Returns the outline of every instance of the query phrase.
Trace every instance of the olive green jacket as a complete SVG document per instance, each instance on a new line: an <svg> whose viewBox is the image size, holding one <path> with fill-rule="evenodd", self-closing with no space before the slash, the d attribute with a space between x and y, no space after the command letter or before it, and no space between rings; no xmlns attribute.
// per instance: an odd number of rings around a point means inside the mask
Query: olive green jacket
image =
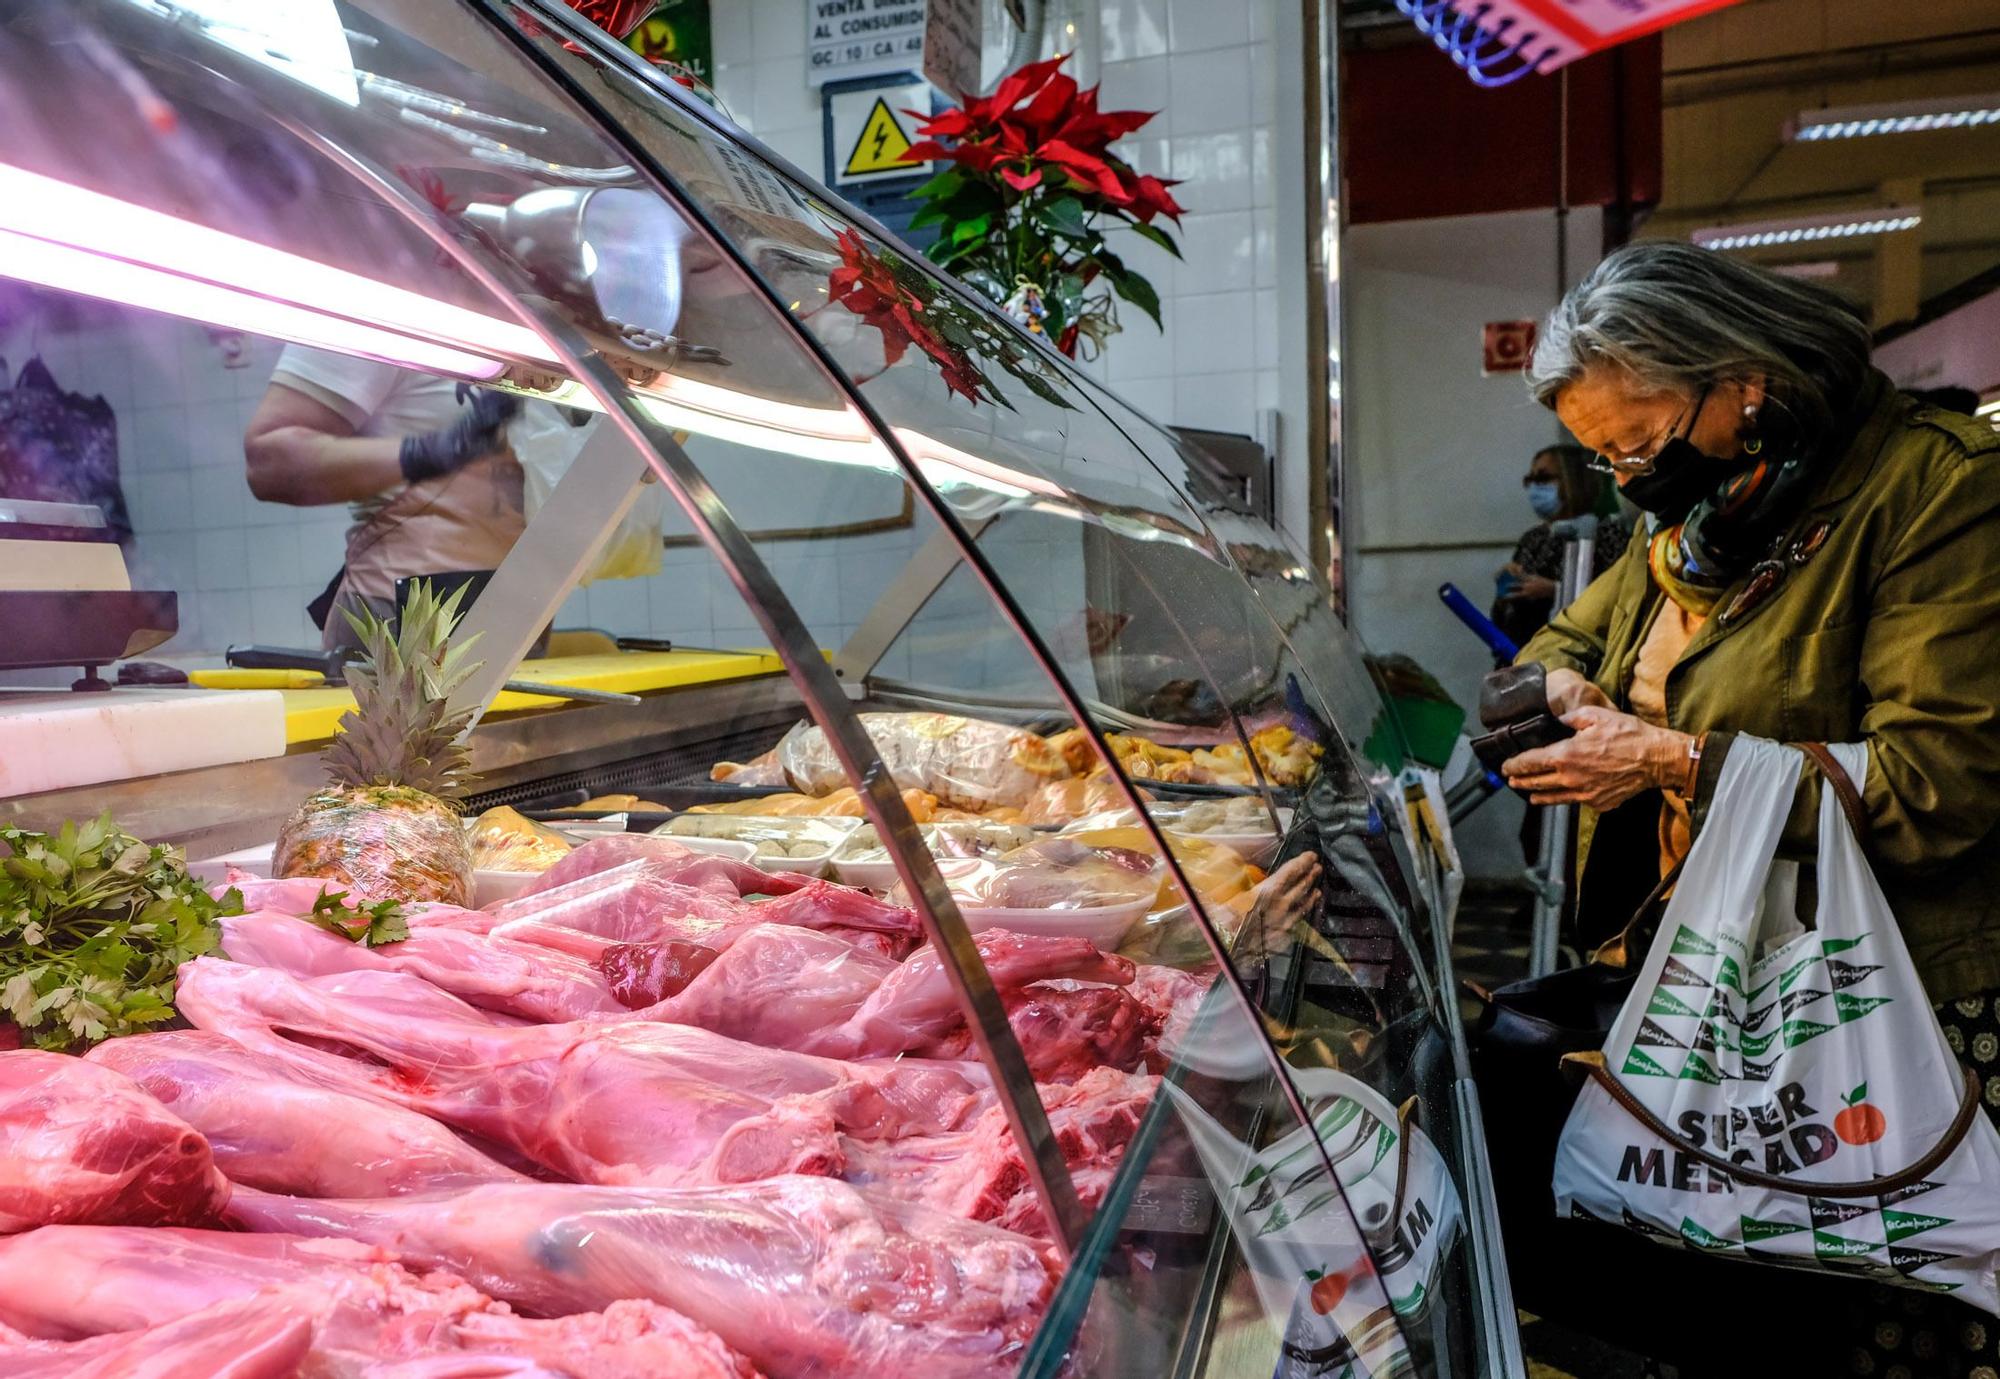
<svg viewBox="0 0 2000 1379"><path fill-rule="evenodd" d="M1729 616L1730 591L1669 673L1666 704L1672 728L1708 735L1692 810L1695 828L1728 826L1706 815L1722 763L1737 733L1781 741L1866 742L1870 756L1863 793L1874 830L1870 856L1931 998L1941 1001L2000 987L2000 581L2000 438L1982 421L1918 405L1877 373L1866 387L1861 426L1778 549L1785 552L1823 520L1832 524L1823 545L1760 603ZM1661 598L1648 574L1643 528L1621 559L1524 648L1519 659L1578 670L1622 706L1639 649ZM1807 769L1786 832L1782 855L1808 860L1815 852L1820 778ZM1649 850L1629 865L1657 870L1657 852ZM1593 819L1586 814L1580 854L1587 854Z"/></svg>

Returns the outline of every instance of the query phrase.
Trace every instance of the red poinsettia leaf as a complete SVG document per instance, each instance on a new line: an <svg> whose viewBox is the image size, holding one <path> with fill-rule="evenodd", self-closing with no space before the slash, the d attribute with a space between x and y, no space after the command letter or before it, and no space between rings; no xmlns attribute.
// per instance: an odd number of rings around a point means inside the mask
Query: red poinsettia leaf
<svg viewBox="0 0 2000 1379"><path fill-rule="evenodd" d="M1052 130L1059 126L1066 117L1078 91L1077 83L1067 75L1058 74L1045 85L1015 118L1043 133Z"/></svg>
<svg viewBox="0 0 2000 1379"><path fill-rule="evenodd" d="M1130 198L1113 170L1103 159L1083 152L1060 140L1051 140L1038 150L1041 157L1064 168L1087 187L1092 187L1116 204L1125 204Z"/></svg>
<svg viewBox="0 0 2000 1379"><path fill-rule="evenodd" d="M570 5L577 13L621 40L625 39L655 7L654 0L569 0Z"/></svg>
<svg viewBox="0 0 2000 1379"><path fill-rule="evenodd" d="M1026 192L1041 184L1043 177L1043 169L1035 168L1026 172L1020 172L1011 167L1002 166L1001 175L1005 181L1017 191Z"/></svg>
<svg viewBox="0 0 2000 1379"><path fill-rule="evenodd" d="M1136 207L1145 210L1142 219L1150 221L1153 215L1164 214L1177 221L1183 209L1167 189L1172 183L1151 175L1140 175L1137 180L1133 199Z"/></svg>
<svg viewBox="0 0 2000 1379"><path fill-rule="evenodd" d="M974 127L973 123L963 110L948 109L933 116L921 111L906 109L902 113L912 117L917 133L931 139L960 138L971 132Z"/></svg>
<svg viewBox="0 0 2000 1379"><path fill-rule="evenodd" d="M1030 152L1031 144L1029 132L1021 125L1011 122L1005 122L998 127L997 146L1016 158L1025 156Z"/></svg>
<svg viewBox="0 0 2000 1379"><path fill-rule="evenodd" d="M1002 80L990 97L979 103L984 106L989 117L1009 111L1019 102L1039 90L1069 58L1067 53L1040 62L1028 64Z"/></svg>
<svg viewBox="0 0 2000 1379"><path fill-rule="evenodd" d="M952 160L955 156L955 150L947 147L933 139L923 139L912 144L905 154L905 160L912 162L941 161Z"/></svg>

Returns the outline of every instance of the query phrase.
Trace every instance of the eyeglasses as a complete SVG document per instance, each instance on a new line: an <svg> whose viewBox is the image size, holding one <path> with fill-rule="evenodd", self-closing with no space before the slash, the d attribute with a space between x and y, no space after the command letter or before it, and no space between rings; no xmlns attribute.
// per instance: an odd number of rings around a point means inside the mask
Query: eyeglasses
<svg viewBox="0 0 2000 1379"><path fill-rule="evenodd" d="M1636 477L1650 472L1660 454L1676 439L1686 439L1705 406L1711 390L1709 386L1705 386L1687 409L1680 414L1664 435L1649 446L1640 454L1617 457L1600 454L1594 455L1588 463L1588 468L1597 473Z"/></svg>

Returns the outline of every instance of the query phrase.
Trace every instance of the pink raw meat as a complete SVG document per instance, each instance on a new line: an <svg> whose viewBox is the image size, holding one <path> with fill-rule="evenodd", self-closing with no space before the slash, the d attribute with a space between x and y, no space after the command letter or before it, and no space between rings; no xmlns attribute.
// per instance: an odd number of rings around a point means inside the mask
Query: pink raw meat
<svg viewBox="0 0 2000 1379"><path fill-rule="evenodd" d="M1143 1062L1146 1036L1151 1027L1144 1008L1123 988L1063 982L1033 985L1000 993L1011 1027L1036 1082L1048 1084L1068 1083L1101 1066L1129 1072ZM969 1029L961 1022L953 1031L909 1050L929 1058L962 1059L977 1057Z"/></svg>
<svg viewBox="0 0 2000 1379"><path fill-rule="evenodd" d="M571 851L521 893L535 894L636 861L650 862L649 870L660 878L732 898L750 894L783 895L806 885L806 878L792 873L768 873L740 860L693 849L665 835L628 833L594 839Z"/></svg>
<svg viewBox="0 0 2000 1379"><path fill-rule="evenodd" d="M235 1183L299 1195L345 1197L392 1195L498 1181L521 1181L521 1176L470 1147L438 1122L398 1106L321 1086L284 1062L252 1053L222 1036L197 1030L130 1036L98 1046L88 1058L123 1073L198 1130L208 1141L222 1170Z"/></svg>
<svg viewBox="0 0 2000 1379"><path fill-rule="evenodd" d="M756 1379L755 1369L712 1334L656 1302L629 1301L553 1321L527 1319L449 1273L411 1273L384 1250L353 1241L204 1231L62 1227L0 1241L0 1318L34 1336L62 1338L140 1331L202 1309L256 1297L275 1301L311 1326L311 1375L367 1378L558 1374L573 1379Z"/></svg>
<svg viewBox="0 0 2000 1379"><path fill-rule="evenodd" d="M0 1373L11 1379L293 1379L311 1349L312 1323L278 1298L255 1298L224 1303L144 1331L113 1334L74 1342L0 1341Z"/></svg>
<svg viewBox="0 0 2000 1379"><path fill-rule="evenodd" d="M1174 968L1140 964L1129 990L1146 1012L1145 1056L1149 1067L1162 1071L1171 1060L1172 1051L1182 1045L1218 976L1213 969L1197 973Z"/></svg>
<svg viewBox="0 0 2000 1379"><path fill-rule="evenodd" d="M492 1028L451 1021L383 1017L369 1007L275 972L201 958L180 969L178 1005L190 1021L351 1090L421 1111L508 1148L571 1180L602 1183L729 1182L791 1171L837 1172L840 1131L866 1139L951 1130L989 1103L990 1095L976 1069L929 1061L850 1063L757 1047L692 1027L639 1021ZM327 1043L359 1050L366 1061L328 1051Z"/></svg>
<svg viewBox="0 0 2000 1379"><path fill-rule="evenodd" d="M656 858L631 861L493 906L493 932L506 936L513 921L536 920L623 943L672 938L723 950L746 928L759 923L781 923L816 929L865 929L914 941L921 932L914 912L855 890L819 880L801 880L786 894L755 902L690 885L675 878L686 869Z"/></svg>
<svg viewBox="0 0 2000 1379"><path fill-rule="evenodd" d="M277 1197L245 1189L232 1206L232 1219L252 1229L333 1235L376 1243L413 1262L450 1269L513 1303L548 1316L604 1308L620 1298L649 1298L708 1328L776 1379L996 1379L1012 1373L1045 1305L1053 1273L1044 1247L1018 1234L950 1217L826 1179L791 1176L725 1188L617 1189L563 1185L491 1186L412 1198L333 1202Z"/></svg>
<svg viewBox="0 0 2000 1379"><path fill-rule="evenodd" d="M214 1219L227 1199L229 1188L201 1135L116 1071L71 1056L31 1050L0 1052L0 1235L65 1222L158 1225L190 1224Z"/></svg>
<svg viewBox="0 0 2000 1379"><path fill-rule="evenodd" d="M344 939L305 920L265 910L222 919L225 952L235 961L309 977L352 971L398 972L414 975L477 1006L542 1022L563 1021L623 1011L604 977L588 962L439 924L414 924L407 939L375 949Z"/></svg>
<svg viewBox="0 0 2000 1379"><path fill-rule="evenodd" d="M694 1025L762 1044L838 1058L875 1058L917 1052L963 1058L975 1057L959 1006L936 952L926 947L900 965L827 934L783 925L761 925L743 932L728 950L678 992L641 1012L644 1018ZM1087 940L986 930L973 940L991 979L1002 993L1037 1080L1069 1080L1099 1066L1136 1067L1144 1021L1138 1005L1112 988L1131 980L1133 966L1127 959L1105 954ZM665 945L614 946L599 962L627 1002L657 991L652 959ZM1067 991L1033 985L1055 979L1113 984Z"/></svg>
<svg viewBox="0 0 2000 1379"><path fill-rule="evenodd" d="M849 1144L847 1182L878 1187L943 1212L973 1220L994 1221L1025 1234L1044 1235L1048 1228L1002 1110L996 1105L963 1131L885 1143ZM1100 1068L1072 1084L1040 1087L1045 1110L1086 1209L1095 1209L1109 1176L1157 1090L1156 1078Z"/></svg>

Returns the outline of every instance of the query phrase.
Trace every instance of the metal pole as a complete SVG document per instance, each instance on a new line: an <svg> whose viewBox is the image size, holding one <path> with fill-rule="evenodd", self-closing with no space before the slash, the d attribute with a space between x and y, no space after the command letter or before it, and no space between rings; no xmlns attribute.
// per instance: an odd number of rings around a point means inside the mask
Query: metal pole
<svg viewBox="0 0 2000 1379"><path fill-rule="evenodd" d="M1544 976L1556 969L1569 856L1569 835L1574 807L1564 804L1543 807L1541 839L1537 862L1528 877L1536 892L1530 943L1530 976ZM1596 518L1582 517L1555 524L1558 532L1566 536L1562 573L1554 606L1557 611L1570 605L1589 582L1593 571Z"/></svg>

